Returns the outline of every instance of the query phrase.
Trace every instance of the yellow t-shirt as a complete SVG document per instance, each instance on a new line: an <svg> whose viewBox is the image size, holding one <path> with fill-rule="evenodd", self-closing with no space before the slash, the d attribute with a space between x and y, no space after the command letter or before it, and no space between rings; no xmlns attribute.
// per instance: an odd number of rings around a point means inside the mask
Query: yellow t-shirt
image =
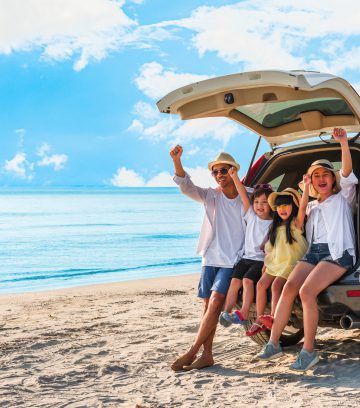
<svg viewBox="0 0 360 408"><path fill-rule="evenodd" d="M297 261L303 257L307 250L308 244L305 238L302 234L303 230L297 229L293 220L290 225L291 233L294 239L293 244L288 244L286 236L286 226L282 225L277 228L276 237L274 246L271 245L270 241L267 241L265 245L265 254L264 264L266 268L266 272L270 275L287 279L294 267Z"/></svg>

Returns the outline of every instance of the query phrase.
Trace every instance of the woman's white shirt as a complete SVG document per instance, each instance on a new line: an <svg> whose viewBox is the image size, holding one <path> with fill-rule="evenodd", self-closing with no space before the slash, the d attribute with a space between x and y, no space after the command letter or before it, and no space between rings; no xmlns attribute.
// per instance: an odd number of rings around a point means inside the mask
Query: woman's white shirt
<svg viewBox="0 0 360 408"><path fill-rule="evenodd" d="M306 225L306 235L307 239L310 244L315 242L315 229L319 226L320 216L323 219L327 235L327 242L329 246L329 251L333 259L339 259L343 254L346 249L356 262L355 247L355 233L353 219L353 213L352 209L355 207L356 199L356 184L358 184L358 180L353 172L345 179L340 170L340 183L341 189L339 193L332 195L322 202L316 200L309 202L306 212L308 219ZM317 210L320 214L316 215ZM321 225L320 227L320 235L321 233ZM315 222L317 225L315 228Z"/></svg>

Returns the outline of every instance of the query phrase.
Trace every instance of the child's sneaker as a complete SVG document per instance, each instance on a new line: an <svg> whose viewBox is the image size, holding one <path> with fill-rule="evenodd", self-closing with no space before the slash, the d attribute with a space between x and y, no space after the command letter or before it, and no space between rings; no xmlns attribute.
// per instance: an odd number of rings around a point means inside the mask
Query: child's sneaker
<svg viewBox="0 0 360 408"><path fill-rule="evenodd" d="M221 312L219 318L219 322L222 326L227 327L231 326L233 322L233 319L231 315L227 312Z"/></svg>
<svg viewBox="0 0 360 408"><path fill-rule="evenodd" d="M304 349L302 349L299 353L296 360L290 367L290 369L297 371L305 371L309 369L317 363L319 362L319 358L317 352L314 351L310 353Z"/></svg>
<svg viewBox="0 0 360 408"><path fill-rule="evenodd" d="M244 325L249 322L248 321L244 319L244 318L240 311L239 310L235 310L231 315L233 320L233 323L236 324Z"/></svg>
<svg viewBox="0 0 360 408"><path fill-rule="evenodd" d="M278 358L282 356L283 355L283 351L281 346L280 345L276 346L271 342L273 341L269 341L264 347L261 352L257 354L256 358L263 360L270 360Z"/></svg>

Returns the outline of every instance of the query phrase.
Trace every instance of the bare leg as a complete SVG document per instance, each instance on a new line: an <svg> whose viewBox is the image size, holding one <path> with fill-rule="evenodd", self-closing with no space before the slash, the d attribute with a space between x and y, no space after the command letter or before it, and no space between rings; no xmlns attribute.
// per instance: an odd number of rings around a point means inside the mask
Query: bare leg
<svg viewBox="0 0 360 408"><path fill-rule="evenodd" d="M243 289L242 306L240 312L244 319L247 320L250 308L254 300L254 283L251 279L245 278L243 280Z"/></svg>
<svg viewBox="0 0 360 408"><path fill-rule="evenodd" d="M306 279L300 290L300 295L302 303L304 316L304 329L305 335L303 348L309 352L313 352L314 343L317 329L319 313L318 312L317 298L318 294L332 283L341 277L345 273L346 269L338 265L333 264L329 262L320 262L311 272L309 276Z"/></svg>
<svg viewBox="0 0 360 408"><path fill-rule="evenodd" d="M276 277L273 283L271 288L272 292L271 309L271 314L273 317L283 288L287 280L281 277Z"/></svg>
<svg viewBox="0 0 360 408"><path fill-rule="evenodd" d="M195 360L196 356L197 355L191 355L187 353L185 353L179 357L172 363L171 367L174 371L178 371L183 370L183 366L189 365ZM209 304L210 298L204 298L203 301L203 313L200 321L200 325L207 311Z"/></svg>
<svg viewBox="0 0 360 408"><path fill-rule="evenodd" d="M230 313L234 307L236 303L238 297L239 289L241 288L242 284L242 279L232 278L228 292L226 298L224 309L224 311Z"/></svg>
<svg viewBox="0 0 360 408"><path fill-rule="evenodd" d="M175 371L185 368L183 369L203 368L214 364L212 349L212 345L220 313L225 299L225 295L213 291L209 300L207 308L202 320L194 342L188 351L173 363L172 367ZM195 358L197 353L202 345L205 346L201 357L192 364Z"/></svg>
<svg viewBox="0 0 360 408"><path fill-rule="evenodd" d="M314 265L302 261L297 264L291 273L284 287L275 311L274 318L274 322L272 326L270 340L276 347L279 343L279 340L282 333L289 320L291 313L294 301L302 285L307 277L314 268Z"/></svg>
<svg viewBox="0 0 360 408"><path fill-rule="evenodd" d="M271 285L275 277L266 273L263 273L262 277L260 279L257 284L256 306L256 309L257 317L264 314L265 309L267 301L267 290Z"/></svg>

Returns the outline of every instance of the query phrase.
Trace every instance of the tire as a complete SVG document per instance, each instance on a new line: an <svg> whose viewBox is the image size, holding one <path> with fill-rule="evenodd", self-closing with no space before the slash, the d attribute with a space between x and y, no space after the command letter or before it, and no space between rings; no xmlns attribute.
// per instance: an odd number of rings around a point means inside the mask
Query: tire
<svg viewBox="0 0 360 408"><path fill-rule="evenodd" d="M285 328L280 338L280 344L284 347L295 345L303 338L304 332L303 328L295 328L290 322ZM250 337L253 341L259 345L263 346L269 341L270 337L270 330L266 330L258 334ZM244 326L245 330L249 330L251 326L256 320L256 312L254 306L251 307L248 318L248 323ZM240 304L236 306L240 308Z"/></svg>

